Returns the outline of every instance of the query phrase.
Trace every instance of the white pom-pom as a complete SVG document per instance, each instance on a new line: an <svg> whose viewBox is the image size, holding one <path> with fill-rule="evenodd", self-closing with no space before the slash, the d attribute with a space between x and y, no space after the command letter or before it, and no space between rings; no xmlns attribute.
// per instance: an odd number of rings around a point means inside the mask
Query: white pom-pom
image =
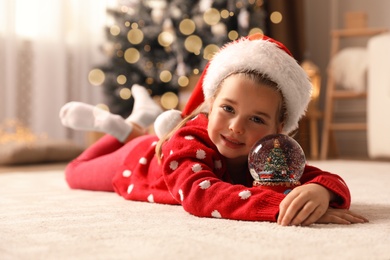
<svg viewBox="0 0 390 260"><path fill-rule="evenodd" d="M182 118L180 110L176 110L172 109L173 110L168 110L159 115L155 121L154 126L154 128L155 132L159 139L161 138L171 131L177 124L181 122Z"/></svg>

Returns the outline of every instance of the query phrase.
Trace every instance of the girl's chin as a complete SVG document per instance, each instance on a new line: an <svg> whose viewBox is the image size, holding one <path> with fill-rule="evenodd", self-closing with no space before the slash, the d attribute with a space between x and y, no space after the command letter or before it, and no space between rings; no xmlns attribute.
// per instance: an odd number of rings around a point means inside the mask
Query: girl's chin
<svg viewBox="0 0 390 260"><path fill-rule="evenodd" d="M241 161L246 162L247 160L248 155L242 155L237 151L231 151L233 150L226 151L226 149L218 149L220 153L221 154L226 158L230 160L239 161Z"/></svg>

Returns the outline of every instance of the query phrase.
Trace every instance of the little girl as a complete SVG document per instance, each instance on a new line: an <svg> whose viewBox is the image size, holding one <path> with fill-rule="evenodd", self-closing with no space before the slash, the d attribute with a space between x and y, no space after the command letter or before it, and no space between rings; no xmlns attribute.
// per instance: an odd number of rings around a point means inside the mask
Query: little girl
<svg viewBox="0 0 390 260"><path fill-rule="evenodd" d="M252 178L248 170L247 160L249 152L254 143L266 135L280 133L290 133L297 128L299 119L303 116L310 99L311 85L304 71L281 43L262 35L252 35L224 46L209 63L181 115L185 118L170 132L174 115L171 110L160 115L162 109L153 102L145 88L137 85L131 87L135 102L132 114L126 119L78 102L67 103L60 111L60 117L63 124L74 129L99 131L108 133L66 167L66 180L71 188L106 191L114 191L128 200L147 201L152 203L179 204L189 213L197 216L256 221L272 221L282 225L310 225L314 223L331 223L346 224L367 222L365 218L348 210L351 199L347 184L338 176L307 165L300 181L302 185L294 189L288 195L252 186ZM157 119L155 126L157 135L144 135L145 129Z"/></svg>

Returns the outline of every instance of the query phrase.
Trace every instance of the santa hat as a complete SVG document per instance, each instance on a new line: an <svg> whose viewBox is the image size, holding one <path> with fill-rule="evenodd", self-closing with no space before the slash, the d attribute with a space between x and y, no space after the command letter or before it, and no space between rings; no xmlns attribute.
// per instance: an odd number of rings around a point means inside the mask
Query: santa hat
<svg viewBox="0 0 390 260"><path fill-rule="evenodd" d="M312 86L307 74L294 58L286 47L281 43L262 34L255 34L224 45L221 49L206 66L185 107L182 112L175 110L170 110L165 112L158 117L155 123L155 132L160 138L170 131L183 118L189 114L207 99L213 96L222 80L232 73L248 70L257 71L265 75L271 80L276 83L282 94L286 103L287 117L283 129L283 133L288 134L297 128L299 120L305 113L311 97Z"/></svg>

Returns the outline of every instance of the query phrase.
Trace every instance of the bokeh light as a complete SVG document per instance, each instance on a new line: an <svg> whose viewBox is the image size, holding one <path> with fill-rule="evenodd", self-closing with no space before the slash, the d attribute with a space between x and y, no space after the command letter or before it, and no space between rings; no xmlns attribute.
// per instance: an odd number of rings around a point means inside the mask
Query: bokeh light
<svg viewBox="0 0 390 260"><path fill-rule="evenodd" d="M118 25L114 25L110 27L110 31L111 35L116 36L120 34L120 27Z"/></svg>
<svg viewBox="0 0 390 260"><path fill-rule="evenodd" d="M189 78L186 76L180 76L178 80L178 83L180 87L187 87L189 83Z"/></svg>
<svg viewBox="0 0 390 260"><path fill-rule="evenodd" d="M160 79L162 82L167 83L171 81L172 77L172 76L171 72L167 70L163 70L160 74Z"/></svg>
<svg viewBox="0 0 390 260"><path fill-rule="evenodd" d="M160 103L164 109L173 109L177 107L179 102L179 98L178 97L175 93L171 92L165 92L161 97Z"/></svg>
<svg viewBox="0 0 390 260"><path fill-rule="evenodd" d="M217 9L213 8L210 8L204 12L203 18L206 24L211 25L209 26L215 25L219 22L221 18L220 13Z"/></svg>
<svg viewBox="0 0 390 260"><path fill-rule="evenodd" d="M154 79L152 77L148 77L149 78L146 78L145 82L147 83L145 84L152 85L154 83Z"/></svg>
<svg viewBox="0 0 390 260"><path fill-rule="evenodd" d="M259 33L264 35L264 33L262 29L260 28L253 28L249 31L249 35L253 35L254 34Z"/></svg>
<svg viewBox="0 0 390 260"><path fill-rule="evenodd" d="M130 99L131 95L131 90L128 88L121 88L119 92L119 95L121 99L126 100Z"/></svg>
<svg viewBox="0 0 390 260"><path fill-rule="evenodd" d="M117 78L117 83L121 85L124 85L126 83L127 79L125 75L118 75Z"/></svg>
<svg viewBox="0 0 390 260"><path fill-rule="evenodd" d="M231 30L228 34L229 41L230 40L236 40L239 36L238 32L234 30Z"/></svg>
<svg viewBox="0 0 390 260"><path fill-rule="evenodd" d="M202 41L200 37L195 35L190 35L192 36L187 37L184 43L184 46L187 51L195 54L198 55L200 54L200 51L202 47Z"/></svg>
<svg viewBox="0 0 390 260"><path fill-rule="evenodd" d="M271 13L270 18L271 22L275 24L277 24L281 22L283 18L282 14L280 12L276 11L275 11Z"/></svg>
<svg viewBox="0 0 390 260"><path fill-rule="evenodd" d="M179 27L180 32L185 35L189 35L193 33L195 31L196 27L196 26L193 20L189 19L185 19L180 22Z"/></svg>
<svg viewBox="0 0 390 260"><path fill-rule="evenodd" d="M159 34L158 39L159 44L164 47L168 47L172 44L175 39L174 35L172 33L165 31L164 31Z"/></svg>
<svg viewBox="0 0 390 260"><path fill-rule="evenodd" d="M90 83L91 84L96 86L100 85L104 82L105 78L105 75L103 71L99 69L93 69L89 72L88 76L88 80Z"/></svg>
<svg viewBox="0 0 390 260"><path fill-rule="evenodd" d="M209 60L213 57L215 53L219 51L219 47L216 45L214 44L210 44L206 46L204 50L203 58L207 60Z"/></svg>
<svg viewBox="0 0 390 260"><path fill-rule="evenodd" d="M222 16L220 17L226 19L230 16L230 12L228 10L224 9L225 10L222 10L220 14Z"/></svg>
<svg viewBox="0 0 390 260"><path fill-rule="evenodd" d="M136 63L140 58L140 54L138 50L134 48L129 48L125 51L124 55L125 61L131 64Z"/></svg>
<svg viewBox="0 0 390 260"><path fill-rule="evenodd" d="M143 40L144 36L143 32L139 29L138 28L134 28L128 31L127 38L130 43L135 45L140 44Z"/></svg>

